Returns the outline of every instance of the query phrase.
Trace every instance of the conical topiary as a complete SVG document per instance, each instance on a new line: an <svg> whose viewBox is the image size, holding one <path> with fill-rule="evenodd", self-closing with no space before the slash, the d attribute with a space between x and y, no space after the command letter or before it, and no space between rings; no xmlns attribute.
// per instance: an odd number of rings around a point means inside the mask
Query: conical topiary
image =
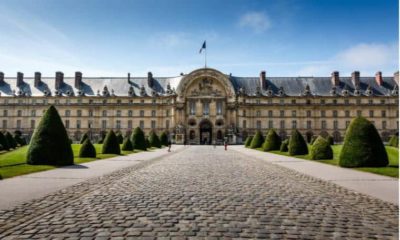
<svg viewBox="0 0 400 240"><path fill-rule="evenodd" d="M168 136L166 132L165 131L161 133L160 137L161 145L166 146L168 146Z"/></svg>
<svg viewBox="0 0 400 240"><path fill-rule="evenodd" d="M283 141L282 141L281 145L279 150L281 151L279 152L288 152L288 146L289 140L287 139Z"/></svg>
<svg viewBox="0 0 400 240"><path fill-rule="evenodd" d="M122 149L124 151L131 151L135 150L133 148L133 146L129 138L130 137L126 137L123 142Z"/></svg>
<svg viewBox="0 0 400 240"><path fill-rule="evenodd" d="M113 130L110 130L107 134L104 140L102 148L102 154L116 154L120 155L120 146L116 135Z"/></svg>
<svg viewBox="0 0 400 240"><path fill-rule="evenodd" d="M136 127L133 132L130 139L133 147L133 149L138 150L145 150L145 152L147 148L146 146L145 137L143 132L140 127Z"/></svg>
<svg viewBox="0 0 400 240"><path fill-rule="evenodd" d="M70 165L74 163L73 161L74 157L68 135L60 117L55 107L51 105L41 118L40 122L34 132L30 142L29 148L27 152L27 164L32 164L64 165Z"/></svg>
<svg viewBox="0 0 400 240"><path fill-rule="evenodd" d="M390 139L388 143L388 146L397 147L399 147L399 139L397 135L393 135Z"/></svg>
<svg viewBox="0 0 400 240"><path fill-rule="evenodd" d="M280 136L276 133L274 129L270 129L268 132L264 142L262 146L263 151L268 151L279 150L281 145L281 140Z"/></svg>
<svg viewBox="0 0 400 240"><path fill-rule="evenodd" d="M147 148L151 148L151 144L150 143L148 135L145 139L146 150Z"/></svg>
<svg viewBox="0 0 400 240"><path fill-rule="evenodd" d="M14 138L11 134L11 133L7 131L5 134L5 136L9 145L9 147L15 149L17 146L17 144Z"/></svg>
<svg viewBox="0 0 400 240"><path fill-rule="evenodd" d="M343 167L383 167L388 165L388 157L384 146L379 134L376 129L374 125L364 117L358 117L353 119L350 124L346 131L344 142L340 155L339 160L339 165Z"/></svg>
<svg viewBox="0 0 400 240"><path fill-rule="evenodd" d="M7 139L4 134L0 131L0 145L2 145L3 150L9 151L8 150L10 149Z"/></svg>
<svg viewBox="0 0 400 240"><path fill-rule="evenodd" d="M300 132L296 129L294 129L289 139L288 148L289 155L293 156L294 155L303 155L308 154L308 150L307 145L303 137Z"/></svg>
<svg viewBox="0 0 400 240"><path fill-rule="evenodd" d="M319 136L313 135L311 138L310 145L312 145L318 137Z"/></svg>
<svg viewBox="0 0 400 240"><path fill-rule="evenodd" d="M151 146L152 147L161 148L161 144L160 140L158 136L155 132L156 131L151 131L150 135L149 136L149 142Z"/></svg>
<svg viewBox="0 0 400 240"><path fill-rule="evenodd" d="M327 140L321 136L319 136L311 147L310 154L310 158L314 160L331 159L333 159L333 151L330 144L329 144L328 140Z"/></svg>
<svg viewBox="0 0 400 240"><path fill-rule="evenodd" d="M252 149L261 147L264 141L264 139L260 131L257 131L252 140L251 145L250 143L250 148L252 148Z"/></svg>
<svg viewBox="0 0 400 240"><path fill-rule="evenodd" d="M96 150L92 143L91 142L89 138L86 138L86 139L83 143L80 148L79 155L80 158L96 158Z"/></svg>
<svg viewBox="0 0 400 240"><path fill-rule="evenodd" d="M248 136L246 139L245 143L245 147L250 147L253 137L254 136Z"/></svg>
<svg viewBox="0 0 400 240"><path fill-rule="evenodd" d="M88 133L84 133L81 138L80 143L81 144L82 144L86 141L85 140L89 138Z"/></svg>
<svg viewBox="0 0 400 240"><path fill-rule="evenodd" d="M327 142L331 145L334 145L334 140L332 136L328 135L326 138Z"/></svg>
<svg viewBox="0 0 400 240"><path fill-rule="evenodd" d="M118 143L121 144L122 144L124 139L122 135L123 134L119 132L116 136L117 136Z"/></svg>

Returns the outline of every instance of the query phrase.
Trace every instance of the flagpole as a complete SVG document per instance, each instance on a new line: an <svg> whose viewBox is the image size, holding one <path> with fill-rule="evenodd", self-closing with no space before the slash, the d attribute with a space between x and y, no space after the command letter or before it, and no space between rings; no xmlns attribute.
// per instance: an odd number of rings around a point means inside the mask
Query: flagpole
<svg viewBox="0 0 400 240"><path fill-rule="evenodd" d="M205 68L207 68L207 48L205 48Z"/></svg>

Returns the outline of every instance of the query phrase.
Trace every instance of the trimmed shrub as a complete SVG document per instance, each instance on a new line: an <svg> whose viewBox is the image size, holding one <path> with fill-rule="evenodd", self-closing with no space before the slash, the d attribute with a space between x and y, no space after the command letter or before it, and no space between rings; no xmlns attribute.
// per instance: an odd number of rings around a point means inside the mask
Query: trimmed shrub
<svg viewBox="0 0 400 240"><path fill-rule="evenodd" d="M378 132L373 124L364 117L357 117L351 121L350 125L346 131L344 142L340 155L339 160L339 165L343 167L383 167L388 165L388 157L385 148Z"/></svg>
<svg viewBox="0 0 400 240"><path fill-rule="evenodd" d="M311 138L310 145L313 145L315 141L318 137L319 136L313 135Z"/></svg>
<svg viewBox="0 0 400 240"><path fill-rule="evenodd" d="M127 138L125 138L123 142L122 149L124 151L133 151L134 149L132 143L129 138L128 136Z"/></svg>
<svg viewBox="0 0 400 240"><path fill-rule="evenodd" d="M166 146L168 146L168 136L166 132L165 131L161 133L160 138L161 145Z"/></svg>
<svg viewBox="0 0 400 240"><path fill-rule="evenodd" d="M279 150L281 151L279 152L288 152L288 146L289 140L287 139L283 141L282 141L281 145Z"/></svg>
<svg viewBox="0 0 400 240"><path fill-rule="evenodd" d="M281 145L281 139L279 135L272 129L271 128L268 132L264 142L262 146L263 151L266 151L279 150Z"/></svg>
<svg viewBox="0 0 400 240"><path fill-rule="evenodd" d="M398 136L394 135L390 138L390 139L388 143L388 146L397 147L399 147L399 140Z"/></svg>
<svg viewBox="0 0 400 240"><path fill-rule="evenodd" d="M116 154L120 155L120 146L117 137L114 132L115 131L110 130L107 134L104 140L104 142L102 148L102 154Z"/></svg>
<svg viewBox="0 0 400 240"><path fill-rule="evenodd" d="M19 145L21 146L25 146L26 145L26 141L25 138L24 138L20 135L15 135L14 138L15 142Z"/></svg>
<svg viewBox="0 0 400 240"><path fill-rule="evenodd" d="M248 147L246 148L250 147L253 137L254 136L248 136L246 139L245 143L245 147Z"/></svg>
<svg viewBox="0 0 400 240"><path fill-rule="evenodd" d="M5 136L7 140L9 147L15 149L17 146L17 144L14 138L11 134L11 133L7 131L5 134Z"/></svg>
<svg viewBox="0 0 400 240"><path fill-rule="evenodd" d="M80 148L79 155L80 158L96 158L96 152L95 148L91 142L89 138L86 138L86 139L83 143Z"/></svg>
<svg viewBox="0 0 400 240"><path fill-rule="evenodd" d="M122 134L120 132L116 135L117 137L118 143L121 144L122 144L124 139Z"/></svg>
<svg viewBox="0 0 400 240"><path fill-rule="evenodd" d="M333 151L330 144L327 139L326 139L321 136L319 136L315 141L311 148L310 153L310 158L314 160L331 159L333 158Z"/></svg>
<svg viewBox="0 0 400 240"><path fill-rule="evenodd" d="M151 146L152 147L161 148L161 144L160 140L158 136L155 132L156 131L151 131L150 135L149 136L149 142Z"/></svg>
<svg viewBox="0 0 400 240"><path fill-rule="evenodd" d="M145 137L143 132L140 127L136 127L133 132L130 139L133 147L133 149L142 150L146 151L147 148L146 147Z"/></svg>
<svg viewBox="0 0 400 240"><path fill-rule="evenodd" d="M289 155L293 156L294 155L303 155L308 154L308 150L307 145L303 137L300 132L296 129L294 129L289 139L288 149Z"/></svg>
<svg viewBox="0 0 400 240"><path fill-rule="evenodd" d="M145 139L145 143L146 149L149 148L151 148L151 144L150 143L148 135Z"/></svg>
<svg viewBox="0 0 400 240"><path fill-rule="evenodd" d="M88 133L84 133L81 138L80 143L81 144L82 144L86 141L85 140L89 138Z"/></svg>
<svg viewBox="0 0 400 240"><path fill-rule="evenodd" d="M27 163L30 164L65 165L70 165L74 163L74 158L73 153L67 132L59 115L55 107L51 105L46 112L45 112L40 121L32 136L27 154Z"/></svg>
<svg viewBox="0 0 400 240"><path fill-rule="evenodd" d="M252 140L250 146L250 148L254 149L255 148L260 148L262 145L264 141L264 139L260 131L257 131Z"/></svg>
<svg viewBox="0 0 400 240"><path fill-rule="evenodd" d="M326 137L327 142L331 145L334 145L334 141L333 137L329 135L329 136Z"/></svg>

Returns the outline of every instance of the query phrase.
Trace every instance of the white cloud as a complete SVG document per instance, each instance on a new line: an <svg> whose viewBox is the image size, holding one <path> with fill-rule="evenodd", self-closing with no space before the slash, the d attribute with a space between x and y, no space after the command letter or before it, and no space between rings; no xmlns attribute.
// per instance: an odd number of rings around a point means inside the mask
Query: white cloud
<svg viewBox="0 0 400 240"><path fill-rule="evenodd" d="M261 33L265 31L271 27L271 23L269 17L263 12L248 12L241 16L239 20L239 26L243 28L249 28L256 33Z"/></svg>

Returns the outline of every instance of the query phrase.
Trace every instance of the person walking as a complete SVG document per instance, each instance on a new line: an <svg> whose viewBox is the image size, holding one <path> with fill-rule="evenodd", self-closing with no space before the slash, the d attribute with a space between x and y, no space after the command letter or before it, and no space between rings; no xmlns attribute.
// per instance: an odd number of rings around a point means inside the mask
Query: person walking
<svg viewBox="0 0 400 240"><path fill-rule="evenodd" d="M227 150L227 141L224 141L224 146L226 152Z"/></svg>
<svg viewBox="0 0 400 240"><path fill-rule="evenodd" d="M168 152L171 152L171 147L172 143L171 145L171 140L168 140Z"/></svg>

